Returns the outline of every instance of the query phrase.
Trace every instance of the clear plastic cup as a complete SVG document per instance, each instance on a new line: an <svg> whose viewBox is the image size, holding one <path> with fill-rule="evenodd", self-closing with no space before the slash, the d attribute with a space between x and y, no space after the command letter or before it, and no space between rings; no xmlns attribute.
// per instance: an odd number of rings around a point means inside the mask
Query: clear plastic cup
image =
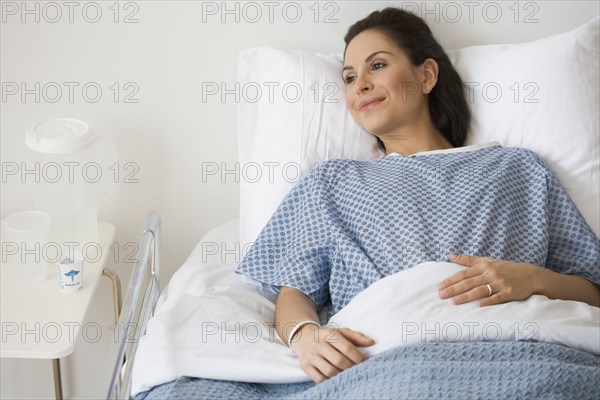
<svg viewBox="0 0 600 400"><path fill-rule="evenodd" d="M3 246L4 256L8 265L12 265L16 269L17 275L21 280L42 281L47 277L48 263L44 255L44 250L50 239L50 227L51 219L49 215L39 211L29 210L12 213L4 219L3 223L5 231L5 237L3 240Z"/></svg>

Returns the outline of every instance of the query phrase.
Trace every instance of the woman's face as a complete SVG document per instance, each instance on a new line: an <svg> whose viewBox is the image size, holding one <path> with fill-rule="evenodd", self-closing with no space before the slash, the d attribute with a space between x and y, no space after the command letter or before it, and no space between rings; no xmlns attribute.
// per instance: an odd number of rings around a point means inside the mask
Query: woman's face
<svg viewBox="0 0 600 400"><path fill-rule="evenodd" d="M429 91L427 74L422 66L413 66L405 52L399 48L384 34L375 30L366 30L354 37L347 47L344 61L343 78L346 85L346 103L357 123L367 131L379 137L403 127L418 124L422 118L429 116L425 93Z"/></svg>

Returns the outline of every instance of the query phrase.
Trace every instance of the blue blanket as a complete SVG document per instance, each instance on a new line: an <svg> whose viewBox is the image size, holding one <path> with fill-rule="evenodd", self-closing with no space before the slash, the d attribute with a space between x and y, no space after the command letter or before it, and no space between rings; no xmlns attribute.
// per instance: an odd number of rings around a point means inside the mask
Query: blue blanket
<svg viewBox="0 0 600 400"><path fill-rule="evenodd" d="M258 384L191 378L184 377L170 383L158 386L137 396L137 400L166 399L388 399L410 399L425 398L462 399L479 398L488 399L541 398L548 399L561 398L598 399L600 392L600 357L561 345L533 342L447 342L398 347L374 357L318 385L311 382L292 384Z"/></svg>

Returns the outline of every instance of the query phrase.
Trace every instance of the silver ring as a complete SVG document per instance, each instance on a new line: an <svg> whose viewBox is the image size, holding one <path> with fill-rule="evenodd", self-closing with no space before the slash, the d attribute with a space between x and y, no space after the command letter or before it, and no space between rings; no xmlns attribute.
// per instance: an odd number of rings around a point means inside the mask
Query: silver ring
<svg viewBox="0 0 600 400"><path fill-rule="evenodd" d="M492 289L490 285L491 284L486 284L488 291L488 297L490 297L493 293Z"/></svg>

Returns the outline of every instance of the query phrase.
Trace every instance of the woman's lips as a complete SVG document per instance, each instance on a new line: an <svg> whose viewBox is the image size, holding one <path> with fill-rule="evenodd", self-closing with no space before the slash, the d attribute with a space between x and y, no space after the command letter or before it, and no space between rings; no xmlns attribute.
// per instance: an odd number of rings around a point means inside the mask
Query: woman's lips
<svg viewBox="0 0 600 400"><path fill-rule="evenodd" d="M359 104L358 110L361 112L367 111L374 107L378 104L384 100L384 98L380 97L374 97L363 100Z"/></svg>

